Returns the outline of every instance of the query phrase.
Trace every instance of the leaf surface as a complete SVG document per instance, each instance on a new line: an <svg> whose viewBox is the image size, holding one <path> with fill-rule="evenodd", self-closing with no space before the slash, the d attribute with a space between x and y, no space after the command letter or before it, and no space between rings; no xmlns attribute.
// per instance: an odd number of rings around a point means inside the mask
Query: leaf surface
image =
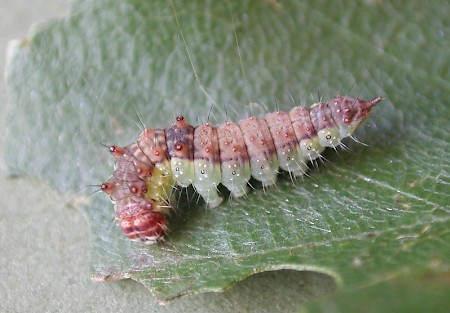
<svg viewBox="0 0 450 313"><path fill-rule="evenodd" d="M35 28L29 38L16 42L10 46L6 75L10 98L6 158L11 174L36 175L64 192L75 193L88 184L97 184L111 176L113 161L99 143L126 145L136 139L139 133L135 111L147 127L167 127L176 115L183 114L193 125L206 121L211 110L210 120L217 124L228 118L236 121L244 116L278 108L286 111L293 106L317 102L317 93L324 98L347 93L368 99L381 95L388 99L376 107L373 115L355 135L369 147L347 140L348 151L325 151L326 162L308 172L308 176L292 183L288 175L282 174L277 185L264 192L259 184L246 198L229 200L215 210L206 210L190 190L180 196L179 207L169 220L171 230L166 244L149 247L127 241L115 225L112 205L105 195L97 194L87 198L85 207L92 229L92 265L94 276L99 280L131 277L145 284L158 298L165 300L191 293L221 290L256 272L280 269L312 270L332 275L341 285L351 289L374 284L406 271L448 271L450 211L449 186L449 55L444 36L449 30L444 9L419 1L411 1L402 7L399 3L343 1L330 6L328 1L278 3L258 1L221 2L205 1L175 2L173 7L164 1L100 1L80 0L75 2L70 16ZM264 106L248 106L251 101Z"/></svg>

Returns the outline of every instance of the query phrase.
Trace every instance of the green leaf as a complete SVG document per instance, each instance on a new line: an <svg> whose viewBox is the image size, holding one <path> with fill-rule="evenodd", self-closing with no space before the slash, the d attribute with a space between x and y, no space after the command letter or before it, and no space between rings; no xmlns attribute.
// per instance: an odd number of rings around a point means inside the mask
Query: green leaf
<svg viewBox="0 0 450 313"><path fill-rule="evenodd" d="M406 272L448 272L450 220L448 118L450 111L448 96L450 88L447 9L422 1L399 3L347 1L287 1L282 3L258 1L191 1L187 2L145 1L80 0L75 2L70 16L35 28L28 38L11 44L6 72L10 100L5 158L12 174L36 175L64 192L76 193L85 186L105 181L112 172L113 161L99 142L125 145L136 139L139 133L135 111L147 127L166 127L176 114L183 114L194 124L206 121L211 108L211 122L222 123L226 112L234 121L251 113L250 101L262 103L270 110L314 103L319 95L327 99L338 93L370 98L380 95L388 99L375 108L373 116L357 131L357 137L369 147L348 140L349 151L325 152L327 162L311 170L305 178L292 183L288 175L281 175L277 186L264 191L259 184L246 198L229 200L217 209L207 211L188 189L189 202L182 193L179 208L170 219L171 230L166 244L148 247L128 241L115 225L112 205L105 195L95 194L85 199L85 210L91 223L93 276L99 280L130 278L143 282L161 301L197 292L222 291L233 283L257 272L281 269L309 270L329 274L347 291L376 284Z"/></svg>
<svg viewBox="0 0 450 313"><path fill-rule="evenodd" d="M412 275L411 273L400 275L392 279L388 282L383 282L356 291L350 292L341 291L325 299L307 304L305 312L361 312L361 308L364 308L364 312L370 313L381 312L394 312L398 313L409 312L448 312L448 295L450 291L449 279L449 275L438 275L432 272L427 272L421 275Z"/></svg>

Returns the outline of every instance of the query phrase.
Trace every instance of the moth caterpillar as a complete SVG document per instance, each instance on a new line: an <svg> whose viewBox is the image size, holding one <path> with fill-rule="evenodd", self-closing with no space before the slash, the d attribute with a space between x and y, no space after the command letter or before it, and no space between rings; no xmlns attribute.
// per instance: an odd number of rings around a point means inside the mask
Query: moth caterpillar
<svg viewBox="0 0 450 313"><path fill-rule="evenodd" d="M210 208L217 207L223 200L217 188L220 183L227 188L233 197L241 197L247 193L248 182L252 176L267 187L276 183L279 168L290 173L294 177L303 175L308 168L308 163L318 158L326 147L335 148L342 145L341 140L352 135L361 122L367 118L371 109L383 99L379 97L369 101L347 97L337 96L330 100L314 104L309 108L300 106L292 108L289 112L275 112L266 114L264 118L250 117L242 120L237 123L227 122L215 127L208 123L193 127L181 116L177 117L175 123L164 129L145 129L140 135L136 142L124 147L110 146L109 150L116 159L113 175L101 185L101 190L110 196L115 204L115 213L121 228L128 238L150 244L162 240L167 228L165 216L170 209L170 196L173 186L187 187L191 184Z"/></svg>

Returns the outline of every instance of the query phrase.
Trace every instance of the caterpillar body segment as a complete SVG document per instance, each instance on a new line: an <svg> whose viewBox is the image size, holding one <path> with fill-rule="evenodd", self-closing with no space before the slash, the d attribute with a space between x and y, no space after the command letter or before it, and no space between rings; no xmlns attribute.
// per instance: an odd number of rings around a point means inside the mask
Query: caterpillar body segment
<svg viewBox="0 0 450 313"><path fill-rule="evenodd" d="M230 192L232 196L237 197L244 196L247 192L248 188L248 184L247 184L251 177L251 169L247 150L241 130L238 125L230 122L225 123L217 126L217 131L221 163L221 173L222 175L221 182Z"/></svg>
<svg viewBox="0 0 450 313"><path fill-rule="evenodd" d="M321 146L316 132L310 116L310 109L303 107L294 107L289 113L289 114L296 138L299 143L300 151L302 156L306 158L306 160L311 161L315 160L316 158L320 157L320 154L325 148Z"/></svg>
<svg viewBox="0 0 450 313"><path fill-rule="evenodd" d="M220 153L216 128L215 128L208 123L195 127L194 136L194 180L193 185L198 193L202 196L210 207L217 207L224 199L217 193L217 188L222 179Z"/></svg>
<svg viewBox="0 0 450 313"><path fill-rule="evenodd" d="M178 185L183 187L187 187L192 184L195 178L193 161L194 153L193 155L194 149L193 145L194 139L194 128L186 122L183 116L178 116L174 124L166 129L166 135L167 149L169 153L172 173Z"/></svg>
<svg viewBox="0 0 450 313"><path fill-rule="evenodd" d="M143 153L155 166L162 174L168 176L172 176L171 168L170 163L170 157L167 148L166 137L164 129L150 129L146 128L140 135L137 141L137 145Z"/></svg>
<svg viewBox="0 0 450 313"><path fill-rule="evenodd" d="M314 126L320 145L324 148L329 147L333 148L340 145L340 143L343 138L340 137L339 129L334 120L330 109L327 103L315 103L310 109L311 122Z"/></svg>
<svg viewBox="0 0 450 313"><path fill-rule="evenodd" d="M252 117L241 120L238 124L242 132L242 133L249 157L252 176L263 184L263 187L269 186L275 184L277 177L279 166L275 148L271 134L266 122L265 119L256 117Z"/></svg>
<svg viewBox="0 0 450 313"><path fill-rule="evenodd" d="M266 114L265 119L268 125L275 147L280 168L291 173L295 177L304 175L307 168L307 158L303 155L293 127L288 113L280 111Z"/></svg>

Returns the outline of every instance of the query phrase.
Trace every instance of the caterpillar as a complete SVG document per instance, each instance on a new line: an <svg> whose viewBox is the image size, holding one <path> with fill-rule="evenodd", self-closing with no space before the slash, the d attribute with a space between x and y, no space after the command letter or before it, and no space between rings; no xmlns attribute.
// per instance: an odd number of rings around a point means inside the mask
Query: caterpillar
<svg viewBox="0 0 450 313"><path fill-rule="evenodd" d="M191 184L210 208L218 207L223 200L217 189L220 183L228 189L233 197L240 197L246 195L249 181L252 176L261 183L264 188L275 184L280 168L295 177L304 175L309 163L320 157L323 150L327 147L335 148L342 145L342 139L351 136L362 121L366 119L374 106L381 101L382 97L367 101L357 98L337 96L328 101L316 103L309 108L300 106L294 107L288 112L279 111L266 114L264 118L256 117L245 118L237 123L227 122L215 127L208 123L193 127L181 116L177 117L175 123L165 129L158 129L145 128L136 141L125 147L113 145L108 147L110 152L116 159L112 176L100 186L101 190L109 195L115 206L115 215L124 234L131 240L153 244L162 240L168 229L166 217L171 208L170 196L174 186L187 187Z"/></svg>

